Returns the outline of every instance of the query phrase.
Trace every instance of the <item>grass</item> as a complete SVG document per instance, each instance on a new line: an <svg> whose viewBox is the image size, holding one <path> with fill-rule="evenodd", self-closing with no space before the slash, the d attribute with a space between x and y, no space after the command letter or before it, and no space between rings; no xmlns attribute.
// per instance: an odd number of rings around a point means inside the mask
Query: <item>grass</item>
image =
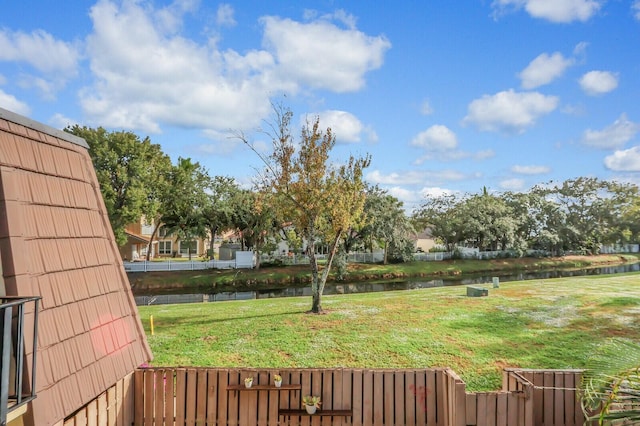
<svg viewBox="0 0 640 426"><path fill-rule="evenodd" d="M501 370L505 367L540 368L583 368L594 347L615 336L640 341L640 274L619 275L524 281L502 283L499 289L490 288L489 297L475 298L465 297L465 287L449 287L391 292L330 296L323 297L324 316L307 314L311 301L308 297L140 307L140 313L155 359L151 365L162 366L273 367L354 367L389 368L451 367L467 383L468 389L478 391L499 389L501 382ZM155 334L149 335L150 315L154 316Z"/></svg>

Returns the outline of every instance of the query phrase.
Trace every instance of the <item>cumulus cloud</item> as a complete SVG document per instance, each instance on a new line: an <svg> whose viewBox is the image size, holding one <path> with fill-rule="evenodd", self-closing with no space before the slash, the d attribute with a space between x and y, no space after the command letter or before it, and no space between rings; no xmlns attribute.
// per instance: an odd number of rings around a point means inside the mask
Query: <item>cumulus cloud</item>
<svg viewBox="0 0 640 426"><path fill-rule="evenodd" d="M279 70L284 77L318 89L325 89L340 93L360 90L365 85L364 74L381 66L384 58L384 53L392 46L385 36L373 37L351 28L344 29L324 20L303 23L271 16L260 19L264 27L264 47L273 53L280 66Z"/></svg>
<svg viewBox="0 0 640 426"><path fill-rule="evenodd" d="M312 120L310 116L318 116L321 129L330 128L335 136L338 143L352 143L361 142L363 134L366 134L369 140L376 140L375 132L363 125L361 121L355 116L348 112L336 110L328 110L318 113L309 115L305 120Z"/></svg>
<svg viewBox="0 0 640 426"><path fill-rule="evenodd" d="M0 89L0 107L21 115L28 116L31 111L27 104L19 100L14 96L6 93Z"/></svg>
<svg viewBox="0 0 640 426"><path fill-rule="evenodd" d="M512 90L500 92L494 95L485 95L481 98L472 101L468 106L468 113L462 123L475 125L482 131L498 131L508 133L523 133L527 128L532 127L541 116L548 114L557 108L559 100L556 96L544 95L537 92L516 92Z"/></svg>
<svg viewBox="0 0 640 426"><path fill-rule="evenodd" d="M219 50L215 43L200 43L173 32L180 24L167 25L149 5L133 2L116 3L108 0L102 0L92 7L90 14L95 29L87 39L87 53L95 80L93 84L84 88L80 94L82 108L90 121L104 126L140 130L151 133L161 132L160 123L181 127L219 130L256 128L271 111L270 98L274 93L295 94L303 89L320 88L340 92L357 90L365 85L365 73L382 65L384 54L390 45L384 37L371 37L355 29L343 29L325 20L303 23L271 17L263 18L263 49L250 50L241 54L231 49ZM218 11L219 24L231 25L233 10L223 5ZM173 17L184 19L184 14L193 12L191 0L182 0L183 5ZM299 64L307 64L310 69L300 69ZM311 69L320 72L313 76Z"/></svg>
<svg viewBox="0 0 640 426"><path fill-rule="evenodd" d="M579 81L579 83L583 91L590 95L594 96L604 94L612 91L616 89L618 85L618 79L617 74L607 71L590 71L582 76Z"/></svg>
<svg viewBox="0 0 640 426"><path fill-rule="evenodd" d="M235 11L232 5L228 4L220 4L218 7L216 17L216 22L218 26L232 27L236 25L236 22L234 16Z"/></svg>
<svg viewBox="0 0 640 426"><path fill-rule="evenodd" d="M629 149L614 152L612 155L605 157L604 162L605 167L610 170L620 172L640 172L640 146L636 146Z"/></svg>
<svg viewBox="0 0 640 426"><path fill-rule="evenodd" d="M76 75L80 54L77 46L56 39L50 34L44 31L38 30L31 33L17 32L11 32L0 30L0 61L10 61L27 63L39 71L45 73L59 73L70 78Z"/></svg>
<svg viewBox="0 0 640 426"><path fill-rule="evenodd" d="M421 132L412 139L411 145L423 148L429 151L443 151L452 150L456 148L458 144L457 138L454 132L453 132L447 127L443 125L433 125L426 130Z"/></svg>
<svg viewBox="0 0 640 426"><path fill-rule="evenodd" d="M39 30L30 33L20 32L12 32L0 29L0 61L24 63L33 68L33 73L29 71L23 73L18 84L25 89L34 88L39 91L42 97L50 100L55 99L56 93L66 86L67 82L78 74L78 68L81 54L79 45L58 40L45 31Z"/></svg>
<svg viewBox="0 0 640 426"><path fill-rule="evenodd" d="M514 173L528 175L533 175L549 173L551 171L550 167L546 166L536 165L515 165L511 167L511 171Z"/></svg>
<svg viewBox="0 0 640 426"><path fill-rule="evenodd" d="M523 89L533 89L551 82L562 75L567 68L574 64L574 59L570 58L565 58L560 52L556 52L550 55L546 53L541 54L529 63L528 65L519 75Z"/></svg>
<svg viewBox="0 0 640 426"><path fill-rule="evenodd" d="M626 114L622 114L614 123L601 130L596 130L588 129L583 133L582 142L586 145L603 149L613 149L622 147L627 142L634 138L636 134L640 131L640 124L632 122L627 118Z"/></svg>
<svg viewBox="0 0 640 426"><path fill-rule="evenodd" d="M92 7L90 14L95 29L87 40L87 52L95 82L80 92L81 107L90 121L105 126L157 133L162 131L160 123L187 128L200 128L219 131L256 128L271 111L270 98L274 93L295 94L303 89L321 88L338 92L358 90L364 86L365 73L382 65L384 54L391 44L383 37L371 37L353 28L341 28L326 19L305 23L271 17L262 18L264 49L246 51L242 54L231 49L223 50L217 48L216 43L199 43L174 32L181 24L166 25L164 15L138 2L115 2L103 0ZM182 0L173 18L183 20L186 13L193 13L197 0ZM232 25L233 9L226 4L218 8L218 25ZM354 137L350 132L345 138Z"/></svg>
<svg viewBox="0 0 640 426"><path fill-rule="evenodd" d="M494 0L492 4L493 12L494 17L498 17L512 10L519 10L524 8L529 15L533 17L547 20L556 23L567 23L575 21L586 22L599 11L602 6L603 0Z"/></svg>

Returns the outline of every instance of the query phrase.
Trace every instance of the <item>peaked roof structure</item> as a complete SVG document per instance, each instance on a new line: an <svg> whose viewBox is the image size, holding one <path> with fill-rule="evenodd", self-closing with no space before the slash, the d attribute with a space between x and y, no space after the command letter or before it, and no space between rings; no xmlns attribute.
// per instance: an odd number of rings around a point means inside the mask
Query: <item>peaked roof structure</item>
<svg viewBox="0 0 640 426"><path fill-rule="evenodd" d="M83 139L49 127L0 108L0 233L1 269L0 292L10 296L41 296L37 350L36 383L37 398L31 404L31 421L38 426L56 424L98 395L152 357L137 311L109 221L87 145ZM26 353L33 353L33 348L27 346Z"/></svg>

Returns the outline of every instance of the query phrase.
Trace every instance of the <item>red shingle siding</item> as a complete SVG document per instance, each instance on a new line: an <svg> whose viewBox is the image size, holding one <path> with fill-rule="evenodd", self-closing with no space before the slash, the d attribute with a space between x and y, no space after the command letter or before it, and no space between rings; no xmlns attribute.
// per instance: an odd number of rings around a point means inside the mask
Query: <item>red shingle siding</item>
<svg viewBox="0 0 640 426"><path fill-rule="evenodd" d="M42 296L39 324L36 390L39 396L32 402L33 424L46 426L56 424L107 389L151 357L100 193L95 172L84 141L0 109L0 248L2 252L2 271L7 295Z"/></svg>

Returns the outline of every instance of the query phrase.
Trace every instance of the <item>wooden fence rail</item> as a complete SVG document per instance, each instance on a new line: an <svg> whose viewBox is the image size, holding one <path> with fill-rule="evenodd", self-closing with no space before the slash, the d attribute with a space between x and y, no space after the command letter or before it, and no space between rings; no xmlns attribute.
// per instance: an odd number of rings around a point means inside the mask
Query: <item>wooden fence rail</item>
<svg viewBox="0 0 640 426"><path fill-rule="evenodd" d="M488 426L544 426L583 425L584 418L575 390L580 380L580 371L505 369L503 377L503 389L496 392L467 392L465 384L451 369L412 369L390 370L366 369L235 369L213 368L145 368L136 371L122 380L58 426L112 425L117 426L196 426L262 426L281 425L298 426L361 425ZM322 408L312 416L307 415L300 405L303 395L317 395L322 397ZM272 383L275 373L283 377L283 386L277 389ZM253 386L247 390L244 385L245 377L253 377Z"/></svg>

